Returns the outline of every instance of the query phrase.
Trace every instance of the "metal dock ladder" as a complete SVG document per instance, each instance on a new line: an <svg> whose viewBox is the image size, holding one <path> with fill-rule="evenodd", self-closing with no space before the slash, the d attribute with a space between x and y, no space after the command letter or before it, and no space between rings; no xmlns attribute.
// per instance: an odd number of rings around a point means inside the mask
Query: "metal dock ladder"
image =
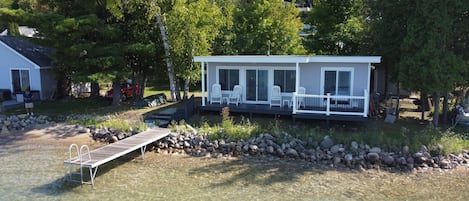
<svg viewBox="0 0 469 201"><path fill-rule="evenodd" d="M92 167L85 167L89 169L90 179L90 181L84 181L83 178L83 168L86 168L82 165L85 163L91 161L91 156L89 148L87 145L82 145L79 150L77 144L71 144L69 147L69 159L70 163L68 165L68 179L69 181L76 182L82 184L90 184L94 187L94 180L97 170L97 166L94 171ZM73 175L80 175L80 179L75 179L74 180ZM79 170L76 170L76 167L79 167ZM72 154L74 154L75 152L76 156Z"/></svg>

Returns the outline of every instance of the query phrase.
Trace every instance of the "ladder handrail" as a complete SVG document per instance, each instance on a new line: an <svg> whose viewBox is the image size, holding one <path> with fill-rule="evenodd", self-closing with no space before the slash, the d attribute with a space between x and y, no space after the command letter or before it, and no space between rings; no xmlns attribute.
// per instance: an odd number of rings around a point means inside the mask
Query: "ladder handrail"
<svg viewBox="0 0 469 201"><path fill-rule="evenodd" d="M80 162L82 165L83 161L83 157L86 153L88 156L88 161L92 160L91 159L90 151L88 146L86 145L82 145L80 148ZM83 150L85 147L87 152L84 154L82 153L84 153Z"/></svg>
<svg viewBox="0 0 469 201"><path fill-rule="evenodd" d="M80 178L79 182L81 182L81 184L85 183L83 179L83 168L84 156L85 158L87 154L88 156L88 160L86 161L91 161L91 156L90 151L88 145L82 145L79 150L77 144L71 144L69 147L69 162L70 160L69 169L69 179L73 181L72 176L73 172L72 168L74 165L74 161L79 161L80 171L79 170ZM74 148L77 155L76 157L72 157L72 153ZM93 184L94 183L93 178L91 178L91 184ZM90 177L92 177L92 176L92 172L90 168Z"/></svg>
<svg viewBox="0 0 469 201"><path fill-rule="evenodd" d="M78 150L78 145L76 144L71 144L69 147L69 160L72 161L72 150L75 146L76 149L77 157L78 158L80 154L79 148Z"/></svg>

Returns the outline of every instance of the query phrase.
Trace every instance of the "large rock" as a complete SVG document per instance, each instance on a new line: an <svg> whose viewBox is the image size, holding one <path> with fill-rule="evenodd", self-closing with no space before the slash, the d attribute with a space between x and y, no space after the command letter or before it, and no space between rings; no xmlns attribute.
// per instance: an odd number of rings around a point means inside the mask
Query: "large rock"
<svg viewBox="0 0 469 201"><path fill-rule="evenodd" d="M374 147L370 149L369 148L369 153L374 153L378 154L381 153L381 149L378 147Z"/></svg>
<svg viewBox="0 0 469 201"><path fill-rule="evenodd" d="M266 152L269 154L273 154L274 152L274 147L273 146L269 146L266 148Z"/></svg>
<svg viewBox="0 0 469 201"><path fill-rule="evenodd" d="M408 146L406 145L407 146L403 146L402 149L402 153L406 155L410 153L410 150Z"/></svg>
<svg viewBox="0 0 469 201"><path fill-rule="evenodd" d="M451 161L447 159L442 159L444 160L440 160L439 165L441 168L446 169L450 169L452 168Z"/></svg>
<svg viewBox="0 0 469 201"><path fill-rule="evenodd" d="M390 155L385 155L382 160L383 160L384 164L388 165L389 166L393 166L394 164L394 157L393 157Z"/></svg>
<svg viewBox="0 0 469 201"><path fill-rule="evenodd" d="M286 156L287 155L291 157L298 157L299 156L298 152L294 149L292 148L288 148L286 152Z"/></svg>
<svg viewBox="0 0 469 201"><path fill-rule="evenodd" d="M326 150L330 149L334 144L333 140L328 136L325 136L323 140L321 141L320 145L321 149Z"/></svg>
<svg viewBox="0 0 469 201"><path fill-rule="evenodd" d="M338 152L341 151L342 145L338 144L333 146L330 148L330 151L334 154L340 153Z"/></svg>
<svg viewBox="0 0 469 201"><path fill-rule="evenodd" d="M380 158L378 153L374 153L372 152L367 154L367 158L370 163L375 163L379 162Z"/></svg>
<svg viewBox="0 0 469 201"><path fill-rule="evenodd" d="M356 141L352 141L351 144L351 150L355 150L354 151L358 149L359 147L358 143Z"/></svg>

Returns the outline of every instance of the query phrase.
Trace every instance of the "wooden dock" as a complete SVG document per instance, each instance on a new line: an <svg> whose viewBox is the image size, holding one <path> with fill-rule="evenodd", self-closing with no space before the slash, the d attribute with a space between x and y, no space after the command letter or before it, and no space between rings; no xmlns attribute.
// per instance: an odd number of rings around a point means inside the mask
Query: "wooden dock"
<svg viewBox="0 0 469 201"><path fill-rule="evenodd" d="M91 151L89 149L87 145L82 145L79 150L77 144L72 144L69 149L70 159L64 161L64 165L69 166L70 170L69 176L72 181L72 174L79 174L81 178L81 183L89 183L93 185L97 170L99 166L131 152L140 148L143 160L145 151L147 145L165 137L170 133L169 129L163 128L153 128L111 144L105 146ZM83 182L83 168L88 168L90 173L90 178L91 182ZM73 173L73 167L80 167L80 172ZM76 157L71 155L76 152Z"/></svg>

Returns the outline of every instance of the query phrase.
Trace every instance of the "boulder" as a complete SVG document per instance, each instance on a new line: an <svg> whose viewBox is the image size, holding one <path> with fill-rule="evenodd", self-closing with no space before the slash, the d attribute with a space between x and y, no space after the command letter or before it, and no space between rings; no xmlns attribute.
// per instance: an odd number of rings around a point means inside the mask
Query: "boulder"
<svg viewBox="0 0 469 201"><path fill-rule="evenodd" d="M328 136L325 136L323 140L321 141L320 145L321 149L325 150L329 150L334 144L333 140Z"/></svg>
<svg viewBox="0 0 469 201"><path fill-rule="evenodd" d="M446 169L450 169L452 168L451 161L447 159L442 159L444 160L440 160L439 165L441 168Z"/></svg>
<svg viewBox="0 0 469 201"><path fill-rule="evenodd" d="M351 150L357 150L359 147L358 143L356 141L352 141L351 144Z"/></svg>
<svg viewBox="0 0 469 201"><path fill-rule="evenodd" d="M298 157L299 156L298 152L294 149L292 148L288 148L286 152L286 156L287 155L291 157Z"/></svg>
<svg viewBox="0 0 469 201"><path fill-rule="evenodd" d="M408 146L403 146L402 149L402 153L406 155L410 153L409 148Z"/></svg>
<svg viewBox="0 0 469 201"><path fill-rule="evenodd" d="M384 164L388 165L389 166L393 166L394 164L394 157L393 157L390 155L385 155L382 160L383 160Z"/></svg>
<svg viewBox="0 0 469 201"><path fill-rule="evenodd" d="M367 158L370 163L375 163L379 162L380 158L378 153L370 152L372 153L368 153L367 156Z"/></svg>
<svg viewBox="0 0 469 201"><path fill-rule="evenodd" d="M369 148L369 153L374 153L378 154L381 153L381 149L378 147L374 147L370 149Z"/></svg>
<svg viewBox="0 0 469 201"><path fill-rule="evenodd" d="M338 144L333 146L330 148L330 151L334 154L340 153L339 152L342 145Z"/></svg>
<svg viewBox="0 0 469 201"><path fill-rule="evenodd" d="M273 146L269 146L266 148L266 152L269 154L273 154L274 152L274 147Z"/></svg>

